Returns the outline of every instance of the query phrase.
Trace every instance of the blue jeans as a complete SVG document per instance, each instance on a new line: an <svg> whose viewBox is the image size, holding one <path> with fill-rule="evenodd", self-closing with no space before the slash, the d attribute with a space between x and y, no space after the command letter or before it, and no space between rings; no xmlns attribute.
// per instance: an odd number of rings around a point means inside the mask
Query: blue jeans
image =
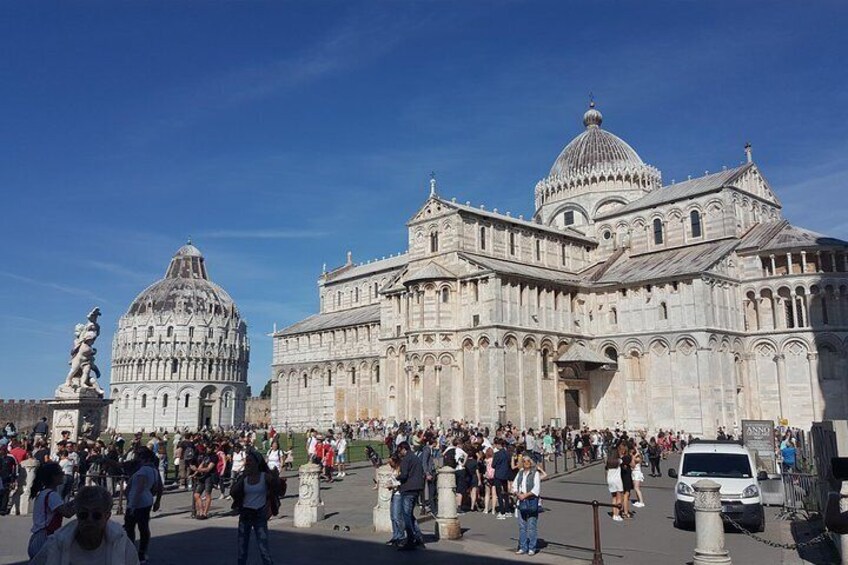
<svg viewBox="0 0 848 565"><path fill-rule="evenodd" d="M391 501L390 512L392 527L392 540L397 541L402 541L405 536L405 528L403 511L402 496L399 494L393 494Z"/></svg>
<svg viewBox="0 0 848 565"><path fill-rule="evenodd" d="M537 541L537 529L538 515L534 515L526 514L522 512L518 512L519 534L519 549L526 551L536 551Z"/></svg>
<svg viewBox="0 0 848 565"><path fill-rule="evenodd" d="M401 493L402 512L403 516L404 526L408 543L423 539L422 533L414 516L414 510L417 500L420 495L420 491L406 491Z"/></svg>
<svg viewBox="0 0 848 565"><path fill-rule="evenodd" d="M240 512L238 527L238 565L246 565L248 556L248 550L251 530L254 531L261 558L264 565L273 565L273 561L270 552L268 540L268 528L267 507L264 506L258 510L244 509Z"/></svg>

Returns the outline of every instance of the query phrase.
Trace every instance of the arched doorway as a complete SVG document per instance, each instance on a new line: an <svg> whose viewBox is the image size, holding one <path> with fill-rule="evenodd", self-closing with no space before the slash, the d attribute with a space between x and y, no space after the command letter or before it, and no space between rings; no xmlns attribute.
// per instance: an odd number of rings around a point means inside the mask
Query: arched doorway
<svg viewBox="0 0 848 565"><path fill-rule="evenodd" d="M199 396L198 409L198 428L206 427L210 428L214 425L218 425L218 420L215 415L218 396L216 387L209 385L202 389Z"/></svg>

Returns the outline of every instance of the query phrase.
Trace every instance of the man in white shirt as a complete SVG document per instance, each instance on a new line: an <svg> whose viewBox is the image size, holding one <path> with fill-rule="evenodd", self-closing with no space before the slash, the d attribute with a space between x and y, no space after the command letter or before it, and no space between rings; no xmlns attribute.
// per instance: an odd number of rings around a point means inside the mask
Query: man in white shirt
<svg viewBox="0 0 848 565"><path fill-rule="evenodd" d="M337 477L346 477L346 460L347 440L342 434L336 443L336 461L338 469Z"/></svg>

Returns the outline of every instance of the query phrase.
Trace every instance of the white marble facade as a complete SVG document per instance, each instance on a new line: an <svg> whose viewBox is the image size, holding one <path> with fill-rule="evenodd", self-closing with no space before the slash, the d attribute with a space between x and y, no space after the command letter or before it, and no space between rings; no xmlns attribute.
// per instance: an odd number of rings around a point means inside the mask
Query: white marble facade
<svg viewBox="0 0 848 565"><path fill-rule="evenodd" d="M463 419L490 425L509 420L523 427L537 427L558 419L561 424L636 428L672 428L698 434L713 434L718 426L736 430L743 418L770 419L806 428L815 419L848 417L846 362L848 335L848 244L791 225L782 217L781 203L746 149L746 162L740 166L662 187L660 171L646 164L627 143L601 127L602 115L592 106L584 116L585 130L565 147L546 178L535 186L535 213L527 218L441 198L432 185L430 196L408 223L409 243L405 254L361 264L347 263L319 277L320 312L274 334L272 423L300 429L368 417L427 420Z"/></svg>
<svg viewBox="0 0 848 565"><path fill-rule="evenodd" d="M113 341L110 391L113 401L109 413L109 427L121 432L183 428L193 429L241 424L245 416L245 403L249 393L247 378L249 355L247 327L231 297L208 277L204 256L190 242L178 250L171 261L165 276L138 295L120 321Z"/></svg>

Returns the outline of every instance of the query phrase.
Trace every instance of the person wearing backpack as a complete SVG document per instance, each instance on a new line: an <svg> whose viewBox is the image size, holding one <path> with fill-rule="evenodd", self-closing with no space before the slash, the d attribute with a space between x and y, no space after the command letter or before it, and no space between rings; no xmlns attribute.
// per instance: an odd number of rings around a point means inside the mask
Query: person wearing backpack
<svg viewBox="0 0 848 565"><path fill-rule="evenodd" d="M138 468L130 478L127 490L127 506L124 518L124 528L131 542L135 543L135 531L137 526L139 533L138 556L140 565L147 563L146 556L151 536L149 523L151 511L158 511L163 490L160 475L158 471L158 462L151 449L144 447L138 447L135 454L135 459L139 464Z"/></svg>

